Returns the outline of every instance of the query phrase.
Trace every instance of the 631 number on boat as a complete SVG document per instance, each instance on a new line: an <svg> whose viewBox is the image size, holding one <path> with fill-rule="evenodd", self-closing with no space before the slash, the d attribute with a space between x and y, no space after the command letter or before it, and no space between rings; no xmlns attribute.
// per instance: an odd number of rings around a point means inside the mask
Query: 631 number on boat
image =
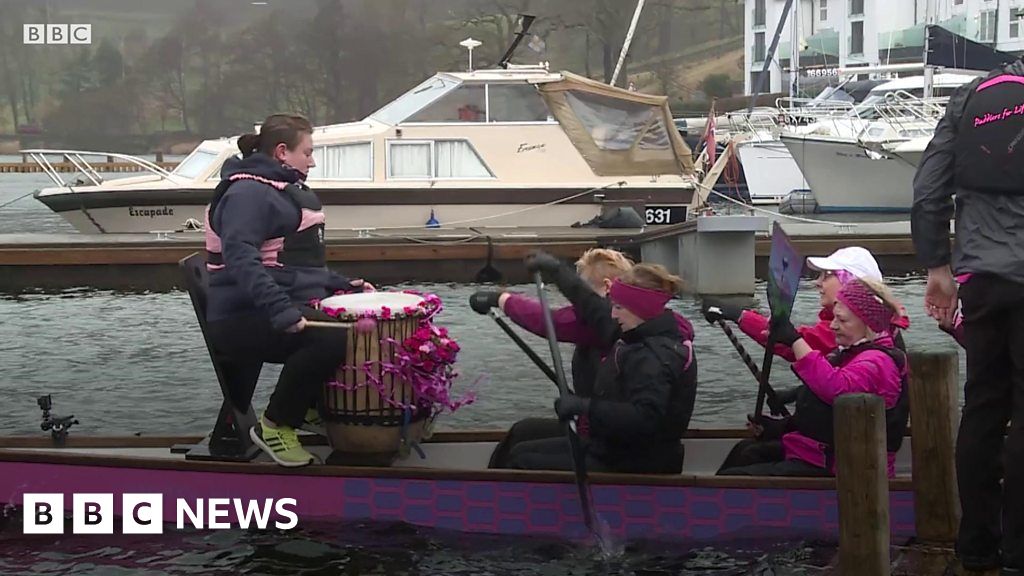
<svg viewBox="0 0 1024 576"><path fill-rule="evenodd" d="M685 221L687 208L684 206L659 206L651 205L645 207L644 217L646 225L663 225L680 223Z"/></svg>

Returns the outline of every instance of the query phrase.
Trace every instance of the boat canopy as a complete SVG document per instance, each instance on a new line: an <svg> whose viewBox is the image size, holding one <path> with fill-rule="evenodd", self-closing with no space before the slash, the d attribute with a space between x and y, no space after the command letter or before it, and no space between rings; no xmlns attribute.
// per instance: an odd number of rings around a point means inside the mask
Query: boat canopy
<svg viewBox="0 0 1024 576"><path fill-rule="evenodd" d="M538 88L549 109L594 172L600 176L617 176L670 174L689 175L693 173L693 164L690 150L674 127L666 97L642 94L615 87L563 71L561 80L540 84Z"/></svg>

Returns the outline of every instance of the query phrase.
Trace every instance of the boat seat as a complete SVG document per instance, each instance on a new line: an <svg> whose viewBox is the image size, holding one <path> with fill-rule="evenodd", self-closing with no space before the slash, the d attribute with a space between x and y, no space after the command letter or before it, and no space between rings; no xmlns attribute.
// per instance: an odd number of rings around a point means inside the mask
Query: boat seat
<svg viewBox="0 0 1024 576"><path fill-rule="evenodd" d="M249 430L258 421L252 406L252 399L262 367L264 362L238 359L219 353L211 343L207 330L206 314L208 279L205 253L196 252L178 262L183 275L185 287L189 295L221 389L223 400L212 432L202 443L195 445L175 445L171 451L185 454L186 459L230 461L250 461L261 452L249 436Z"/></svg>

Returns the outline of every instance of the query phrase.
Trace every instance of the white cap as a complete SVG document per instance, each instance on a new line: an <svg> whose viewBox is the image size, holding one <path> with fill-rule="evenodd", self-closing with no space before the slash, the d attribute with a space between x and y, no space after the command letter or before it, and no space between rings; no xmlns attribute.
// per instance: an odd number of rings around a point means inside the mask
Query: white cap
<svg viewBox="0 0 1024 576"><path fill-rule="evenodd" d="M807 257L808 267L818 271L832 271L843 270L850 273L859 278L873 280L881 282L883 278L876 260L869 251L861 247L854 246L839 249L826 257Z"/></svg>

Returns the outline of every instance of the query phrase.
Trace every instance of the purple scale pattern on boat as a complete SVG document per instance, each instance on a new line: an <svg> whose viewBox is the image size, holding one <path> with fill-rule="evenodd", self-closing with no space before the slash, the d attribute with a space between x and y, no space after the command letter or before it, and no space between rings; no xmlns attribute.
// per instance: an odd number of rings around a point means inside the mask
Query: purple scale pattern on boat
<svg viewBox="0 0 1024 576"><path fill-rule="evenodd" d="M64 492L66 509L71 507L71 492L115 493L115 512L119 514L121 492L164 493L165 509L173 510L176 498L225 497L248 499L273 498L295 498L299 520L342 519L402 520L414 524L480 532L553 535L571 538L586 537L574 484L516 481L489 482L477 480L432 482L424 479L388 479L272 474L243 475L230 473L11 462L0 462L0 503L21 504L23 492ZM824 537L834 537L838 530L835 490L800 490L622 485L593 485L592 491L597 513L616 537L668 539L720 539L739 532L792 530ZM890 516L893 535L904 537L914 534L913 499L909 491L891 492Z"/></svg>

